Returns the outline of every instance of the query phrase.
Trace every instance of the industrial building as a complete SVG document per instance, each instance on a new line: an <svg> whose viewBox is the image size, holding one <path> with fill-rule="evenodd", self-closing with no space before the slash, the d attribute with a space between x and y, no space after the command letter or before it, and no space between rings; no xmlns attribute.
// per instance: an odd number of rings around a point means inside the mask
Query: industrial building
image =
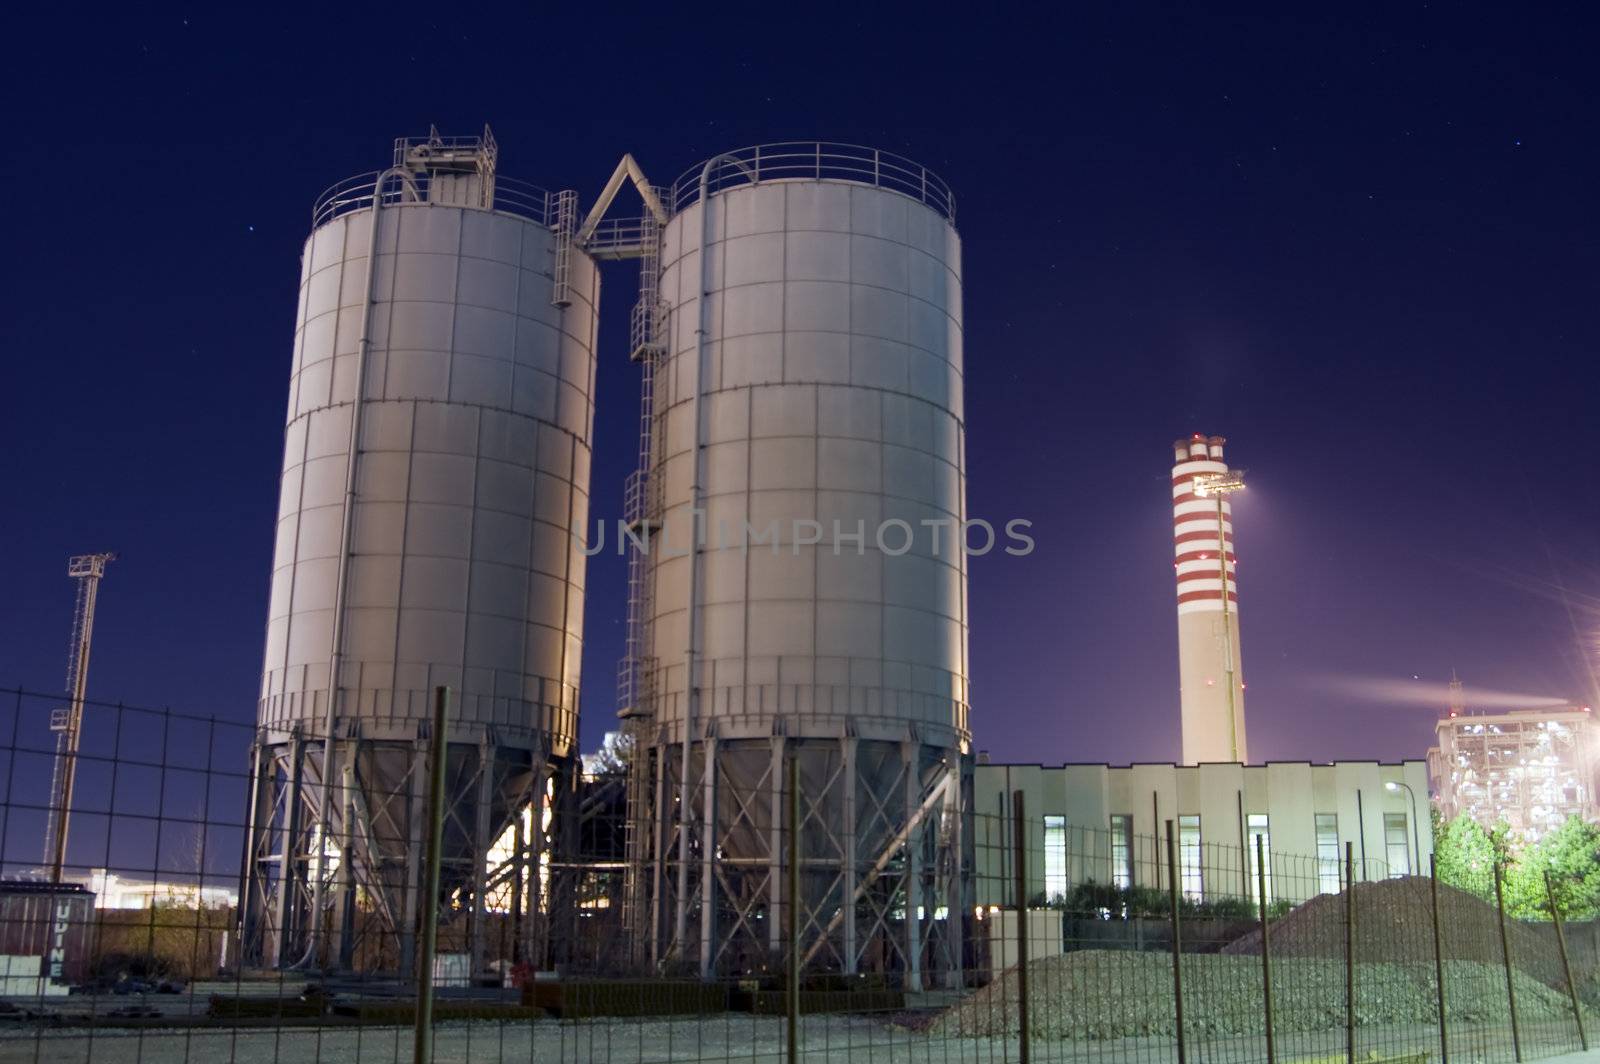
<svg viewBox="0 0 1600 1064"><path fill-rule="evenodd" d="M1458 695L1447 713L1436 724L1437 745L1427 753L1430 781L1441 813L1447 820L1464 814L1489 830L1503 823L1524 841L1535 841L1573 816L1600 823L1600 805L1595 794L1600 781L1600 730L1588 705L1489 712L1468 712Z"/></svg>
<svg viewBox="0 0 1600 1064"><path fill-rule="evenodd" d="M660 187L627 155L586 212L573 191L548 192L504 176L488 129L475 138L400 138L389 168L337 184L316 202L303 257L240 908L245 963L411 971L421 913L438 905L468 978L490 978L513 962L564 967L581 926L591 957L615 969L723 976L771 969L782 957L781 915L797 906L807 968L885 974L909 989L959 985L990 864L1011 789L1024 790L1048 855L1067 829L1104 831L1104 855L1039 869L1045 894L1084 877L1132 883L1133 853L1172 819L1196 851L1267 834L1283 852L1316 853L1352 841L1372 874L1402 874L1425 864L1414 794L1426 784L1421 763L1247 766L1231 503L1244 480L1222 457L1223 438L1198 434L1176 444L1172 482L1184 765L974 766L970 757L961 245L950 188L919 164L873 149L809 142L723 152ZM623 488L628 580L626 652L617 678L627 771L585 775L576 752L601 265L636 262L640 283L626 350L640 372L637 466ZM442 741L446 752L445 860L440 895L424 897L425 766ZM1238 874L1200 859L1184 887L1201 896ZM786 853L791 772L799 783L798 861ZM431 697L449 688L447 735L432 733Z"/></svg>
<svg viewBox="0 0 1600 1064"><path fill-rule="evenodd" d="M766 146L717 155L661 189L627 156L581 221L575 192L547 192L505 177L488 129L480 137L399 139L389 168L341 182L316 202L302 264L241 909L245 961L288 967L412 966L421 907L441 903L476 975L512 958L553 965L563 906L576 905L586 818L607 802L585 794L576 754L600 261L636 260L641 284L627 349L641 370L639 463L624 492L630 555L628 651L619 676L622 718L637 753L627 788L626 887L618 905L636 965L720 974L771 965L787 867L777 842L786 762L797 762L805 798L801 887L810 966L954 979L961 968L961 922L933 916L966 909L961 808L969 785L966 566L956 535L890 548L874 530L965 518L960 247L949 188L923 166L871 149L814 143ZM439 898L423 898L421 864L432 689L449 687L444 883ZM831 550L798 528L861 531L860 549ZM775 539L711 546L704 530L729 525ZM491 922L510 914L510 951L491 945ZM613 218L618 193L632 185L643 209Z"/></svg>
<svg viewBox="0 0 1600 1064"><path fill-rule="evenodd" d="M1358 879L1411 874L1427 870L1433 846L1426 814L1428 776L1425 761L1248 764L1230 495L1244 487L1242 474L1225 463L1222 437L1196 433L1175 443L1172 483L1178 630L1182 764L992 765L983 757L975 769L974 801L979 904L997 904L1003 899L1011 792L1022 791L1034 850L1045 858L1028 870L1030 895L1049 898L1085 882L1123 887L1159 886L1169 821L1181 860L1182 890L1197 901L1211 895L1250 896L1256 836L1265 842L1278 900L1303 901L1312 893L1337 892L1344 845L1352 844ZM1314 855L1318 862L1317 875L1287 874L1284 855Z"/></svg>
<svg viewBox="0 0 1600 1064"><path fill-rule="evenodd" d="M1315 894L1338 892L1345 843L1352 844L1357 880L1426 873L1433 851L1428 815L1426 763L1420 759L1388 764L1369 761L1183 765L1159 764L977 765L974 793L979 904L1001 904L1010 881L1006 869L1011 792L1023 791L1032 854L1041 855L1028 868L1030 897L1052 898L1086 882L1123 887L1164 887L1166 825L1174 825L1181 889L1192 899L1253 896L1255 836L1262 836L1268 859L1269 900L1300 902ZM1304 862L1314 854L1317 864L1314 875Z"/></svg>

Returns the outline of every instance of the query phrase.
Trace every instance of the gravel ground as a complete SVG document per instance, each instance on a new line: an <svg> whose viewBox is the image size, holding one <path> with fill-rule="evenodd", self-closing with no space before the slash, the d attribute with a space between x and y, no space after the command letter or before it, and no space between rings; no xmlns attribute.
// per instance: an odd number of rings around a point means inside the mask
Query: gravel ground
<svg viewBox="0 0 1600 1064"><path fill-rule="evenodd" d="M692 1020L565 1024L551 1019L518 1024L479 1023L442 1025L437 1032L436 1059L442 1064L601 1064L663 1064L668 1061L782 1063L784 1020L732 1015ZM69 1031L0 1033L0 1063L89 1064L169 1064L232 1061L242 1064L393 1064L411 1061L410 1028L326 1028L321 1030L161 1031L99 1031L91 1039ZM802 1025L802 1061L817 1064L869 1061L873 1064L1008 1064L1019 1059L1016 1039L955 1037L909 1030L875 1018L806 1017ZM1171 1038L1142 1037L1107 1041L1035 1041L1032 1060L1040 1064L1175 1064L1176 1052ZM1403 1025L1361 1029L1358 1046L1360 1058L1421 1051L1437 1056L1437 1030L1431 1026ZM1513 1056L1506 1027L1462 1028L1452 1032L1451 1064L1509 1064ZM1190 1039L1188 1064L1253 1064L1266 1061L1264 1038ZM1344 1048L1342 1030L1285 1035L1278 1040L1277 1060L1339 1064ZM1524 1024L1524 1060L1533 1061L1577 1049L1571 1024Z"/></svg>
<svg viewBox="0 0 1600 1064"><path fill-rule="evenodd" d="M1030 1029L1037 1038L1057 1040L1116 1039L1153 1035L1172 1037L1175 1030L1171 963L1167 954L1120 951L1079 951L1030 962ZM1195 1036L1257 1035L1265 1031L1260 959L1251 956L1186 955L1183 966L1186 1031ZM1344 1026L1345 968L1341 961L1304 958L1274 958L1274 1028L1279 1032L1338 1030ZM1435 1021L1436 997L1433 966L1362 962L1356 966L1356 1009L1358 1025L1430 1024ZM1469 961L1448 961L1445 965L1447 1015L1453 1023L1507 1023L1503 968ZM934 1026L936 1034L963 1036L1012 1035L1019 1029L1015 969L947 1012ZM1571 1020L1567 996L1520 972L1515 976L1519 1016L1527 1020Z"/></svg>

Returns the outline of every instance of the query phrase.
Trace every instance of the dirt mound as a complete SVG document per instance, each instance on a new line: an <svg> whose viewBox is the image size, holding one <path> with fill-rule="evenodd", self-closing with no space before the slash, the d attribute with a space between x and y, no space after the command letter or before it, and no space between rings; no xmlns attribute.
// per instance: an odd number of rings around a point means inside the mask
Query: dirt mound
<svg viewBox="0 0 1600 1064"><path fill-rule="evenodd" d="M1030 961L1030 1028L1036 1037L1061 1040L1173 1035L1175 1031L1171 960L1168 954L1125 951L1079 951ZM1183 957L1185 1028L1190 1037L1253 1035L1264 1031L1261 967L1258 958L1192 953ZM1284 1032L1332 1030L1344 1025L1345 968L1342 959L1274 958L1274 1030ZM1356 1017L1359 1025L1436 1022L1436 991L1431 960L1426 965L1361 962L1356 965ZM1470 961L1446 963L1446 1012L1451 1022L1476 1023L1506 1022L1509 1018L1502 967ZM950 1009L932 1027L943 1036L1001 1036L1018 1032L1016 967ZM1518 1013L1524 1020L1570 1018L1570 1007L1566 996L1520 973L1516 974Z"/></svg>
<svg viewBox="0 0 1600 1064"><path fill-rule="evenodd" d="M1433 948L1430 881L1423 877L1405 877L1357 884L1354 889L1355 919L1355 958L1358 962L1433 963ZM1440 883L1439 896L1442 954L1445 959L1503 965L1497 908L1468 892ZM1269 929L1272 957L1343 958L1345 945L1345 895L1318 895L1272 923ZM1548 938L1536 930L1508 918L1507 931L1514 966L1551 987L1566 988L1560 961ZM1258 929L1223 947L1222 953L1232 955L1260 955L1260 933Z"/></svg>

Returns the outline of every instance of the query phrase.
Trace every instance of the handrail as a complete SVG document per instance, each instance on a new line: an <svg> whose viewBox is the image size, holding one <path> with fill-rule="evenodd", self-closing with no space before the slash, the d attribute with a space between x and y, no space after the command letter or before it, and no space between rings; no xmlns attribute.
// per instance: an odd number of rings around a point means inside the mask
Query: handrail
<svg viewBox="0 0 1600 1064"><path fill-rule="evenodd" d="M708 169L707 194L764 180L795 179L836 180L858 183L901 193L926 205L953 223L955 216L955 200L948 183L927 168L904 157L865 146L824 142L785 142L747 147L723 153L708 163L700 162L680 176L670 189L669 204L674 215L699 201L702 169Z"/></svg>
<svg viewBox="0 0 1600 1064"><path fill-rule="evenodd" d="M342 215L371 208L376 200L385 206L408 203L426 203L430 176L427 172L412 173L410 184L397 181L392 170L367 172L344 179L325 190L314 202L311 225L316 228ZM497 174L493 178L489 209L522 217L552 227L556 214L556 195L540 187Z"/></svg>

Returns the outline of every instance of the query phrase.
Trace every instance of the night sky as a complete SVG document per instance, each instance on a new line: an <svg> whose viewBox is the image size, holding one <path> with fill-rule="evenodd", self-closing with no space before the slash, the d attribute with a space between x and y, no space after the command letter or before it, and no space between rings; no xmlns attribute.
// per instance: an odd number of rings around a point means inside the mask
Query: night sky
<svg viewBox="0 0 1600 1064"><path fill-rule="evenodd" d="M882 147L931 166L955 188L965 251L969 509L975 517L1033 520L1037 553L976 559L970 574L975 745L1006 761L1168 760L1178 754L1168 443L1194 431L1222 434L1253 488L1235 503L1251 754L1263 759L1421 756L1452 667L1484 704L1594 698L1583 650L1600 651L1600 506L1595 489L1597 83L1591 29L1568 19L1469 15L1450 5L1390 5L1379 20L1236 19L1169 11L1105 22L1068 4L1050 16L759 4L624 12L613 5L536 5L489 14L434 4L427 11L193 7L13 27L8 58L4 549L0 551L0 685L60 690L72 607L67 554L120 550L103 587L90 694L250 721L259 678L300 250L314 198L337 179L386 165L394 136L496 130L503 173L592 200L625 150L662 184L714 152L770 140L827 139ZM636 372L625 351L633 268L620 264L605 277L593 517L614 521L636 444ZM612 681L622 642L623 564L609 553L591 566L583 712L586 747L614 724Z"/></svg>

